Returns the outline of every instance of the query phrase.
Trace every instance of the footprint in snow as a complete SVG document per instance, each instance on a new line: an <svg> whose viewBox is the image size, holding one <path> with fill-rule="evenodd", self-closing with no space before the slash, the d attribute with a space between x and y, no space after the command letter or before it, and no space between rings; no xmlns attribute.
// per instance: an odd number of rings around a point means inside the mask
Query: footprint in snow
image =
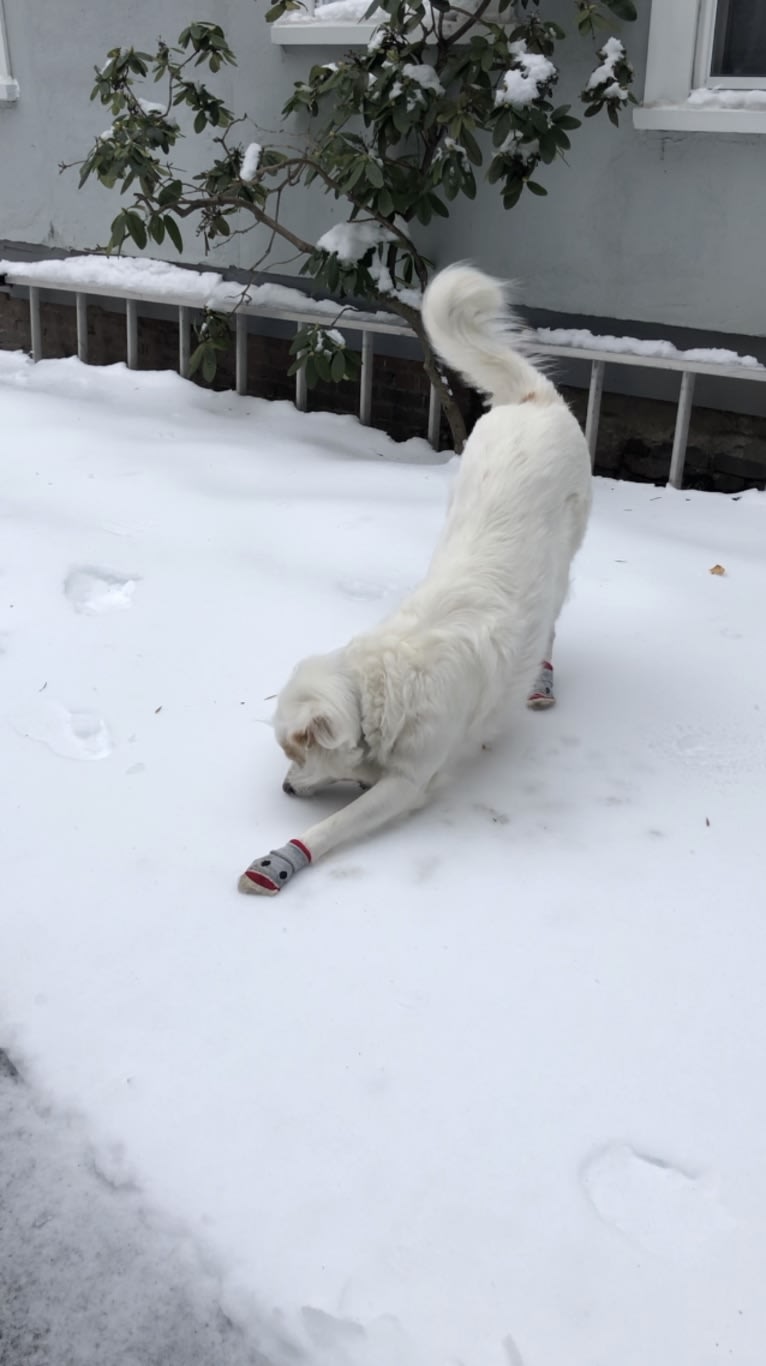
<svg viewBox="0 0 766 1366"><path fill-rule="evenodd" d="M628 1238L653 1253L673 1259L694 1256L711 1238L728 1232L733 1221L703 1178L681 1169L660 1157L639 1152L627 1144L611 1143L588 1157L581 1168L580 1179L585 1196L600 1219L616 1228Z"/></svg>
<svg viewBox="0 0 766 1366"><path fill-rule="evenodd" d="M112 753L112 741L106 722L100 714L87 710L71 710L61 703L41 699L13 717L11 723L16 732L26 738L44 744L53 752L63 757L83 761L103 760Z"/></svg>
<svg viewBox="0 0 766 1366"><path fill-rule="evenodd" d="M131 605L137 579L116 574L106 570L89 566L79 566L71 569L64 582L64 594L76 612L91 615L117 610L127 610Z"/></svg>

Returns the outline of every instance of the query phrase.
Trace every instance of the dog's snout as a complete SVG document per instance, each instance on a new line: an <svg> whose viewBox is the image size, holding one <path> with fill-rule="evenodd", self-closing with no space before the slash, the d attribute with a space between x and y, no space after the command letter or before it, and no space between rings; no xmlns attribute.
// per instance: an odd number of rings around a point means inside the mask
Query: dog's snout
<svg viewBox="0 0 766 1366"><path fill-rule="evenodd" d="M292 796L297 795L293 786L286 777L282 785L282 789L286 794Z"/></svg>

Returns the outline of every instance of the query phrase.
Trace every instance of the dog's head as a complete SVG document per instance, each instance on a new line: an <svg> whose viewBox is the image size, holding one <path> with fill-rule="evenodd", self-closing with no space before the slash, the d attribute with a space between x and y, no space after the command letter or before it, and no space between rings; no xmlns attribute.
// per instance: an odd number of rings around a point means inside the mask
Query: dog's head
<svg viewBox="0 0 766 1366"><path fill-rule="evenodd" d="M355 780L367 785L371 779L362 732L361 717L358 695L339 653L305 659L297 666L278 698L274 723L277 740L291 763L283 785L286 791L305 796L327 784L344 780Z"/></svg>

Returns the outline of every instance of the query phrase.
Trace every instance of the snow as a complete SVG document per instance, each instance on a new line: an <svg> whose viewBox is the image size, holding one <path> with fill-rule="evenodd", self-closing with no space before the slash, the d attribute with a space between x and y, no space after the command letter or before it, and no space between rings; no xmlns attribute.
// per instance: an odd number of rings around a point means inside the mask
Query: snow
<svg viewBox="0 0 766 1366"><path fill-rule="evenodd" d="M247 147L244 154L240 173L240 177L243 181L248 182L252 181L255 177L258 171L263 151L262 145L252 141Z"/></svg>
<svg viewBox="0 0 766 1366"><path fill-rule="evenodd" d="M404 304L414 309L420 309L422 302L422 292L419 288L396 285L386 264L374 257L368 268L371 277L382 295L394 297Z"/></svg>
<svg viewBox="0 0 766 1366"><path fill-rule="evenodd" d="M317 247L329 253L337 255L340 260L347 263L353 263L361 259L370 249L395 239L395 235L392 231L376 221L366 220L355 220L334 225L317 240Z"/></svg>
<svg viewBox="0 0 766 1366"><path fill-rule="evenodd" d="M552 62L541 54L527 51L525 42L521 40L510 44L510 50L516 64L503 75L500 85L495 93L495 104L526 106L539 99L546 86L555 81L558 74L557 69Z"/></svg>
<svg viewBox="0 0 766 1366"><path fill-rule="evenodd" d="M267 725L275 694L298 655L330 647L370 624L421 576L444 515L455 462L436 462L423 441L399 445L349 419L197 389L174 376L0 354L0 743L3 894L0 904L0 1041L44 1098L83 1132L109 1182L202 1257L226 1315L277 1366L303 1359L315 1366L505 1366L580 1363L760 1366L765 1329L766 1212L762 848L766 739L766 496L721 497L596 480L594 516L557 641L558 708L524 716L418 817L308 869L272 904L237 896L240 869L342 799L338 794L311 801L311 816L280 791L284 762ZM20 1139L15 1156L39 1220L31 1266L75 1333L82 1259L63 1259L44 1215L64 1193L53 1171L32 1178ZM134 1221L131 1245L163 1286L170 1244L156 1245L146 1218ZM142 1293L129 1281L124 1314Z"/></svg>
<svg viewBox="0 0 766 1366"><path fill-rule="evenodd" d="M323 329L317 333L316 342L316 349L325 353L332 355L337 348L341 348L345 346L345 339L342 333L336 329Z"/></svg>
<svg viewBox="0 0 766 1366"><path fill-rule="evenodd" d="M590 75L585 87L588 92L603 86L608 87L603 92L605 96L616 89L619 93L619 98L627 100L628 92L615 81L615 67L625 59L625 49L621 41L615 37L610 37L599 51L598 55L602 58L602 62Z"/></svg>
<svg viewBox="0 0 766 1366"><path fill-rule="evenodd" d="M401 68L401 74L407 79L416 84L422 89L438 96L444 94L444 89L434 68L428 64L421 64L405 63Z"/></svg>
<svg viewBox="0 0 766 1366"><path fill-rule="evenodd" d="M307 23L349 23L364 20L370 5L370 0L327 0L327 3L317 3L313 12L309 14L306 10L289 11L278 19L280 24L300 22ZM372 15L370 22L375 19Z"/></svg>
<svg viewBox="0 0 766 1366"><path fill-rule="evenodd" d="M116 1176L109 1163L92 1150L81 1127L71 1116L59 1116L12 1073L0 1050L0 1171L2 1175L2 1220L0 1224L0 1350L4 1366L81 1366L87 1363L120 1366L268 1366L221 1310L221 1285L204 1265L188 1234L143 1206L139 1193Z"/></svg>
<svg viewBox="0 0 766 1366"><path fill-rule="evenodd" d="M688 104L699 107L726 109L744 109L759 110L766 109L766 89L712 89L703 87L692 89L688 98Z"/></svg>
<svg viewBox="0 0 766 1366"><path fill-rule="evenodd" d="M149 114L154 113L164 117L166 114L167 105L159 103L141 99L137 100L144 113ZM168 120L177 126L177 121L174 119Z"/></svg>
<svg viewBox="0 0 766 1366"><path fill-rule="evenodd" d="M393 315L356 310L331 299L316 299L288 286L270 283L246 287L235 281L226 281L216 272L187 269L146 257L107 257L95 254L35 262L0 260L0 273L27 278L54 289L58 286L77 287L84 292L96 289L113 290L116 295L160 302L170 299L201 308L226 310L239 303L246 288L245 302L269 315L281 312L306 313L337 317L340 311L356 320L401 321Z"/></svg>
<svg viewBox="0 0 766 1366"><path fill-rule="evenodd" d="M628 336L615 336L593 333L587 329L538 328L534 334L540 342L558 346L570 346L574 348L592 349L619 354L634 354L642 356L672 359L681 359L708 364L728 365L760 370L764 368L756 358L750 355L742 355L724 348L699 348L679 349L670 341L659 339L640 339Z"/></svg>
<svg viewBox="0 0 766 1366"><path fill-rule="evenodd" d="M191 305L204 306L222 281L220 273L209 271L198 272L146 257L104 256L90 254L72 256L62 260L45 260L33 262L0 260L0 273L21 274L43 284L103 288L114 288L119 294L141 297L149 295L156 299L171 296L181 297Z"/></svg>

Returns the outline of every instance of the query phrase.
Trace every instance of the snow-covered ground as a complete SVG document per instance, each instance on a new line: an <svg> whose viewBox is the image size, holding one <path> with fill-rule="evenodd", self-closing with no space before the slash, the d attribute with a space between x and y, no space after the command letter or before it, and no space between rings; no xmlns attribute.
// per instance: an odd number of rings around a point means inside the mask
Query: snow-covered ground
<svg viewBox="0 0 766 1366"><path fill-rule="evenodd" d="M4 1366L271 1366L253 1343L258 1331L246 1334L222 1312L220 1285L213 1269L206 1269L185 1231L144 1206L139 1191L102 1168L77 1122L65 1122L10 1072L4 1054L0 1053L0 1363Z"/></svg>
<svg viewBox="0 0 766 1366"><path fill-rule="evenodd" d="M99 1170L114 1185L133 1184L164 1229L181 1230L220 1281L221 1308L276 1365L372 1366L762 1366L766 1326L766 1132L763 839L766 762L766 496L750 492L738 499L598 481L593 521L558 637L558 708L519 717L507 736L412 821L310 868L273 901L238 897L235 881L248 860L299 831L307 817L279 788L285 765L268 727L270 701L297 657L365 627L421 575L440 524L454 467L343 418L202 391L174 377L0 354L0 1039L29 1082L89 1140Z"/></svg>

